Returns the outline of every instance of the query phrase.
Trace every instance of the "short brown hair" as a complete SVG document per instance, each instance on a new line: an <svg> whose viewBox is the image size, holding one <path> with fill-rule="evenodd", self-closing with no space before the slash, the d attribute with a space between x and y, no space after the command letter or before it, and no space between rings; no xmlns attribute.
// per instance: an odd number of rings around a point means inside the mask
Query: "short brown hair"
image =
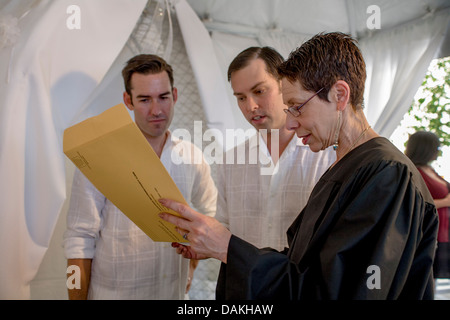
<svg viewBox="0 0 450 320"><path fill-rule="evenodd" d="M161 72L166 71L168 75L172 89L174 83L173 74L173 70L171 66L163 59L157 55L147 54L140 54L130 59L125 66L122 71L122 77L123 75L125 89L128 94L131 95L131 78L133 73L148 74L157 74Z"/></svg>
<svg viewBox="0 0 450 320"><path fill-rule="evenodd" d="M230 64L228 70L228 81L232 80L231 79L231 74L234 72L242 69L249 65L250 61L254 60L258 58L262 59L265 63L266 67L266 71L270 74L275 78L278 79L278 75L277 70L278 66L285 60L275 49L265 46L267 47L250 47L244 50L237 55Z"/></svg>
<svg viewBox="0 0 450 320"><path fill-rule="evenodd" d="M363 98L366 75L365 64L362 54L357 45L357 41L350 36L346 34L338 32L324 34L322 33L316 35L291 53L286 61L278 67L279 76L292 82L299 81L302 86L307 90L316 92L322 88L326 88L317 95L323 100L328 101L328 93L331 87L339 80L344 80L350 86L350 102L355 109L359 109L363 107Z"/></svg>
<svg viewBox="0 0 450 320"><path fill-rule="evenodd" d="M440 141L437 135L431 132L425 131L418 131L410 136L407 142L405 153L416 166L424 166L428 164L435 159L435 158L439 153Z"/></svg>

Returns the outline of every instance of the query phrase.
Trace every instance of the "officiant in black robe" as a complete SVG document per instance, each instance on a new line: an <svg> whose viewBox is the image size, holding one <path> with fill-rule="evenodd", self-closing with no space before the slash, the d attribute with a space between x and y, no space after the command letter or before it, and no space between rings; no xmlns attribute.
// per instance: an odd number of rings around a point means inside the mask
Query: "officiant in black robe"
<svg viewBox="0 0 450 320"><path fill-rule="evenodd" d="M307 203L287 232L289 247L280 252L267 248L257 248L232 234L213 218L204 216L184 205L168 200L162 200L163 205L178 212L182 217L161 213L162 218L174 224L190 245L174 243L177 252L187 258L199 259L213 257L222 261L216 292L217 299L410 299L434 299L432 266L436 247L438 220L433 200L420 174L410 160L385 138L381 137L369 126L363 111L363 99L365 76L365 64L357 44L350 36L340 33L318 34L290 54L289 58L279 68L283 97L286 107L288 129L293 130L314 153L331 146L336 150L337 160L323 175L313 190Z"/></svg>

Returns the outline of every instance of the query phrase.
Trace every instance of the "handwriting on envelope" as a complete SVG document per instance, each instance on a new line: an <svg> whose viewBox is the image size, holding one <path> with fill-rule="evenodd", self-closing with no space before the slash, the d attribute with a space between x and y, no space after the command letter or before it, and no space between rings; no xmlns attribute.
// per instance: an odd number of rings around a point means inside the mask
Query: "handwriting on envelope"
<svg viewBox="0 0 450 320"><path fill-rule="evenodd" d="M63 140L63 150L66 155L93 184L97 189L126 215L143 231L154 241L165 242L186 242L176 230L174 225L159 218L158 213L167 212L177 215L177 213L161 205L157 199L169 198L182 203L187 203L162 163L131 117L123 104L119 104L98 115L81 122L65 130Z"/></svg>

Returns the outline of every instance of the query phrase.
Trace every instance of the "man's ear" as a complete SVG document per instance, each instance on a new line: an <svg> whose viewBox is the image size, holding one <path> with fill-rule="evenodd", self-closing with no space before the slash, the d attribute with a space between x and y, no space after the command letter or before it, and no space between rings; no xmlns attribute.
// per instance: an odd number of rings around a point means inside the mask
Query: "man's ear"
<svg viewBox="0 0 450 320"><path fill-rule="evenodd" d="M125 104L129 110L133 110L134 108L132 102L131 96L125 91L123 93L123 100Z"/></svg>
<svg viewBox="0 0 450 320"><path fill-rule="evenodd" d="M173 100L174 104L176 103L178 96L177 92L177 88L175 87L173 87L172 92L173 96Z"/></svg>
<svg viewBox="0 0 450 320"><path fill-rule="evenodd" d="M334 102L337 104L337 109L343 111L350 102L350 90L349 86L346 82L342 80L338 80L331 88L328 95L329 101Z"/></svg>

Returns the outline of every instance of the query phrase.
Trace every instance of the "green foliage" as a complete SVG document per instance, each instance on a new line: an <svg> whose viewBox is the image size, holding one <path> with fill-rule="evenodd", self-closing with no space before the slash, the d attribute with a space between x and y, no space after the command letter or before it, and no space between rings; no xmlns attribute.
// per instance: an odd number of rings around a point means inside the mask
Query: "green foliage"
<svg viewBox="0 0 450 320"><path fill-rule="evenodd" d="M450 146L450 57L439 59L433 61L415 98L415 99L408 112L411 115L418 121L417 125L411 126L415 131L424 130L433 132L439 137L442 145Z"/></svg>

